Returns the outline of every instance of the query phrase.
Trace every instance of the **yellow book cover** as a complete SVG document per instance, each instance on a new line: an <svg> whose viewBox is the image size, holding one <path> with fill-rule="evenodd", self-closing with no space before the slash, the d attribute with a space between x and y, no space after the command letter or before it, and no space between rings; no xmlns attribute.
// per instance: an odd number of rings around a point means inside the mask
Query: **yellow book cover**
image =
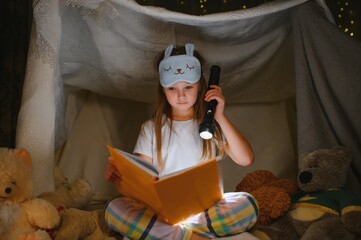
<svg viewBox="0 0 361 240"><path fill-rule="evenodd" d="M113 158L114 164L120 172L121 179L116 185L119 192L124 196L132 198L142 202L156 212L162 219L170 224L175 224L184 220L193 215L201 212L211 207L222 198L223 188L217 161L213 159L195 166L173 174L160 177L157 170L153 165L134 155L112 147L107 145L108 151Z"/></svg>

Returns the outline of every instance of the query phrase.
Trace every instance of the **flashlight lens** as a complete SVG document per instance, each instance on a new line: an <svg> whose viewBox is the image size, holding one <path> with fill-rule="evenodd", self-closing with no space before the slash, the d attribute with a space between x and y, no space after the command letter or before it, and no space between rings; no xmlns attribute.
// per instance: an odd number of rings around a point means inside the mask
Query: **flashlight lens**
<svg viewBox="0 0 361 240"><path fill-rule="evenodd" d="M204 131L200 133L201 138L206 139L211 139L213 136L213 134L207 131Z"/></svg>

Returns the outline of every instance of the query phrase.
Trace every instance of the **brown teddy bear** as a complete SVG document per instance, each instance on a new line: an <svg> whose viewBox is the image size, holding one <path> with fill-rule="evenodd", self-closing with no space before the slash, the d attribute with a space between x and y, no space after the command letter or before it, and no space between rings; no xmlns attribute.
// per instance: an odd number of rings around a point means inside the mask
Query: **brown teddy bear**
<svg viewBox="0 0 361 240"><path fill-rule="evenodd" d="M267 170L258 170L247 174L242 180L236 187L236 191L248 192L253 195L256 199L258 203L259 207L259 216L257 221L257 225L267 225L269 224L283 215L288 211L291 204L291 199L290 195L298 190L297 184L289 179L280 179L276 177L273 173Z"/></svg>
<svg viewBox="0 0 361 240"><path fill-rule="evenodd" d="M30 234L34 240L51 240L50 235L44 230L54 228L58 226L60 222L60 217L56 208L51 204L45 200L32 197L32 161L27 151L23 149L18 149L0 148L0 236L0 240L13 240L24 239Z"/></svg>
<svg viewBox="0 0 361 240"><path fill-rule="evenodd" d="M339 146L329 149L319 149L301 156L299 166L298 183L300 191L293 195L291 208L285 216L269 226L258 226L253 233L260 239L273 239L271 240L285 239L289 240L296 239L333 239L338 240L357 239L361 239L361 199L357 196L349 191L343 189L346 181L348 168L351 161L351 155L349 149Z"/></svg>
<svg viewBox="0 0 361 240"><path fill-rule="evenodd" d="M104 214L103 210L97 210L87 211L74 208L70 208L64 210L61 215L62 217L62 221L61 226L55 236L55 240L67 240L71 239L84 240L113 240L120 239L109 236L111 234L110 231L106 225L104 219Z"/></svg>

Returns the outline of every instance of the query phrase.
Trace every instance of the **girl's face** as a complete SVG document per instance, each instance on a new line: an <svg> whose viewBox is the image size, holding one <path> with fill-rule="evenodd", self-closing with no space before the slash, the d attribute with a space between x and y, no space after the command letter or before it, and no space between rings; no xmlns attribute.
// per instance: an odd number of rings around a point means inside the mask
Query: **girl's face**
<svg viewBox="0 0 361 240"><path fill-rule="evenodd" d="M182 81L176 83L169 87L163 89L168 102L171 105L173 113L175 111L178 113L183 112L187 113L189 111L193 111L193 106L197 100L198 95L199 91L199 80L197 83L193 83L193 84L186 82Z"/></svg>

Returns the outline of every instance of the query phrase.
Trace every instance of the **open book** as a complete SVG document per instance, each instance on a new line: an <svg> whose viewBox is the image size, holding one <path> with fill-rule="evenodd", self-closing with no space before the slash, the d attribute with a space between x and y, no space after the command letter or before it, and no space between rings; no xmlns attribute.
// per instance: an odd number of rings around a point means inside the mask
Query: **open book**
<svg viewBox="0 0 361 240"><path fill-rule="evenodd" d="M156 212L162 219L170 224L175 224L193 215L201 212L211 207L222 198L222 194L223 188L218 168L218 162L214 159L210 160L195 166L170 175L160 177L156 168L151 164L136 156L118 149L113 148L107 145L108 151L113 158L114 164L118 169L121 175L121 181L115 184L119 192L124 196L135 199L142 202Z"/></svg>

